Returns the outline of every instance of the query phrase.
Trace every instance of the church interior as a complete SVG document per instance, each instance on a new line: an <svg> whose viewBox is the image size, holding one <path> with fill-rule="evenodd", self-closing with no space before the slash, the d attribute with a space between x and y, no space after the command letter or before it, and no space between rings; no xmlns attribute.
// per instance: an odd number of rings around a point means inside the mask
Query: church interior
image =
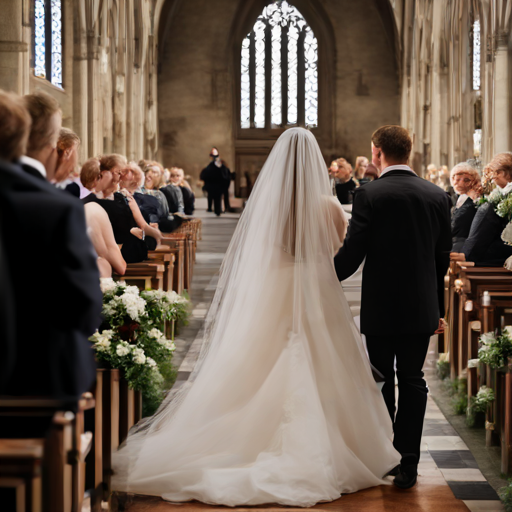
<svg viewBox="0 0 512 512"><path fill-rule="evenodd" d="M354 191L380 176L372 160L372 135L380 126L399 125L408 131L413 145L408 166L420 177L443 189L451 199L453 250L444 283L445 329L431 338L424 371L429 390L416 486L404 491L387 482L311 508L339 512L491 512L512 510L512 339L512 0L0 0L0 197L0 415L0 511L5 512L167 512L177 506L158 497L116 492L112 483L114 454L136 424L155 413L166 393L175 394L186 384L201 354L208 311L215 299L220 266L262 167L280 135L290 127L304 127L316 137L333 190L350 219ZM24 352L44 361L68 341L62 329L52 326L57 310L71 318L84 313L72 335L74 345L50 365L24 362ZM361 274L341 283L354 318L361 312ZM36 191L53 199L24 224L25 215L36 203L19 195ZM58 119L53 159L45 153L52 121ZM193 501L180 505L189 512L226 508ZM480 208L489 208L494 224L474 226ZM21 150L14 148L11 117L19 116ZM32 297L29 288L52 287L55 298ZM84 242L87 230L97 258L91 268ZM79 278L77 268L88 265L83 288L65 280ZM61 245L78 244L60 259L49 256ZM18 184L17 165L37 177ZM79 234L66 235L74 215L80 216ZM79 348L79 338L94 348L95 362ZM474 234L486 239L478 250L465 244ZM251 508L274 510L290 508L271 504ZM101 276L101 290L89 282ZM101 324L89 330L101 310ZM57 206L68 220L57 220ZM60 200L67 191L76 198Z"/></svg>

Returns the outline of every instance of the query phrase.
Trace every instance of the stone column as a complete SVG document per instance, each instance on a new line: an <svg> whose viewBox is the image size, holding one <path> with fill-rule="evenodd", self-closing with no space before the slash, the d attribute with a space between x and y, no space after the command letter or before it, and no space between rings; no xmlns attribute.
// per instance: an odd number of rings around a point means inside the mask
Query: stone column
<svg viewBox="0 0 512 512"><path fill-rule="evenodd" d="M502 33L497 36L497 45L495 59L494 92L494 152L499 153L511 150L509 132L510 134L510 114L509 97L510 93L509 74L509 58L507 42L508 38L508 34Z"/></svg>

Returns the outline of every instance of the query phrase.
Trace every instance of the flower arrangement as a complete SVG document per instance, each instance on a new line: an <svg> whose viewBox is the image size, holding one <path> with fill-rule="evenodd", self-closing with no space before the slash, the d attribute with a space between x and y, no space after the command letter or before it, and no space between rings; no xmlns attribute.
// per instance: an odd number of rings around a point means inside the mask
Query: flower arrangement
<svg viewBox="0 0 512 512"><path fill-rule="evenodd" d="M467 410L467 415L466 422L469 427L479 426L483 426L485 422L485 418L484 415L488 407L495 399L495 395L493 389L484 385L479 390L476 396L471 397Z"/></svg>
<svg viewBox="0 0 512 512"><path fill-rule="evenodd" d="M128 286L123 282L116 282L109 278L103 278L100 283L103 294L103 313L104 323L108 328L95 333L91 338L98 361L107 367L121 370L131 388L142 392L143 396L144 414L150 414L154 412L163 399L164 393L163 386L172 371L171 359L175 348L173 327L171 339L167 339L163 331L165 321L171 322L173 326L178 321L187 322L190 301L174 292L165 292L158 290L147 290L139 293L139 289L134 286Z"/></svg>
<svg viewBox="0 0 512 512"><path fill-rule="evenodd" d="M486 364L495 369L500 369L504 367L508 364L508 358L512 356L512 329L510 326L505 328L500 336L495 336L494 333L486 333L481 336L479 341L481 345L478 354L479 359L482 363Z"/></svg>
<svg viewBox="0 0 512 512"><path fill-rule="evenodd" d="M440 353L439 358L437 362L437 374L440 380L443 380L449 376L450 372L450 368L449 353Z"/></svg>

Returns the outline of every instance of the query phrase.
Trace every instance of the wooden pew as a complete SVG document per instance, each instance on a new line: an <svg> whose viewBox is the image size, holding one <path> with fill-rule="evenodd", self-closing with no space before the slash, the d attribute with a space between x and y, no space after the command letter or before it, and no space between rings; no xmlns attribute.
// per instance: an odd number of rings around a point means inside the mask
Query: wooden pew
<svg viewBox="0 0 512 512"><path fill-rule="evenodd" d="M76 404L43 397L0 397L0 421L8 422L10 418L26 418L29 430L31 418L51 418L48 434L38 431L38 427L34 426L35 439L41 439L44 445L44 465L46 469L43 484L45 489L44 496L43 510L59 510L75 512L80 512L85 490L85 459L92 441L92 435L85 435L84 428L84 412L89 409L94 408L95 404L91 394L87 392ZM18 448L22 448L25 440L19 440Z"/></svg>
<svg viewBox="0 0 512 512"><path fill-rule="evenodd" d="M126 282L129 284L137 286L142 290L147 289L163 289L164 285L164 277L165 269L164 265L158 262L149 262L133 263L127 264L125 273L122 277L114 272L113 277L117 281L121 280Z"/></svg>
<svg viewBox="0 0 512 512"><path fill-rule="evenodd" d="M162 240L161 244L174 250L175 260L173 280L173 290L180 294L182 293L185 288L185 277L188 271L188 262L186 250L186 246L187 236L184 234L172 234L165 234Z"/></svg>
<svg viewBox="0 0 512 512"><path fill-rule="evenodd" d="M169 291L173 289L174 275L174 268L178 249L164 245L160 245L153 251L149 251L148 254L149 261L164 265L163 286L163 291Z"/></svg>

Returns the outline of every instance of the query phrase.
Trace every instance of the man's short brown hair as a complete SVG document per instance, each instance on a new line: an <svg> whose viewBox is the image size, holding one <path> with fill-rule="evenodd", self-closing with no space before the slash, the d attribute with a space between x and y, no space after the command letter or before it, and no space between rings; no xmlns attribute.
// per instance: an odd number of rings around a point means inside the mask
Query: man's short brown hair
<svg viewBox="0 0 512 512"><path fill-rule="evenodd" d="M63 154L65 150L71 148L75 145L78 147L80 145L81 141L79 137L76 133L71 130L67 128L61 128L59 135L59 138L57 144L57 149L59 156Z"/></svg>
<svg viewBox="0 0 512 512"><path fill-rule="evenodd" d="M24 96L24 103L32 119L32 125L28 142L27 152L31 153L40 151L50 144L58 135L50 131L52 117L61 110L59 104L51 95L41 91Z"/></svg>
<svg viewBox="0 0 512 512"><path fill-rule="evenodd" d="M119 154L110 154L108 155L104 155L99 158L100 166L100 171L109 171L117 167L121 167L123 168L127 166L127 159L123 156Z"/></svg>
<svg viewBox="0 0 512 512"><path fill-rule="evenodd" d="M382 151L386 157L388 161L400 163L406 163L409 159L412 147L412 140L407 130L401 126L393 125L387 125L381 127L374 132L371 139L374 146Z"/></svg>
<svg viewBox="0 0 512 512"><path fill-rule="evenodd" d="M0 158L9 161L13 161L18 159L25 154L32 121L21 97L16 94L10 92L6 92L0 89Z"/></svg>

